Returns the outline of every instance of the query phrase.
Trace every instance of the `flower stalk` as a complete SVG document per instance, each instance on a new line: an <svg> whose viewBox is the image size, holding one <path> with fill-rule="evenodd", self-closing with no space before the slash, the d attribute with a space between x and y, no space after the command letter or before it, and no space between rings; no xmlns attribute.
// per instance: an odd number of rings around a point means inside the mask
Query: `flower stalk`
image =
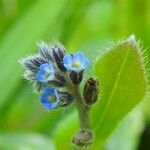
<svg viewBox="0 0 150 150"><path fill-rule="evenodd" d="M79 85L73 85L68 87L69 92L73 95L76 106L78 113L79 120L80 124L80 128L78 132L73 136L72 142L76 145L80 147L85 147L89 146L92 142L92 138L93 138L92 132L90 128L90 123L89 116L90 106L86 104L83 97L80 93L80 89Z"/></svg>
<svg viewBox="0 0 150 150"><path fill-rule="evenodd" d="M80 93L79 86L74 86L75 101L77 109L80 122L81 129L90 129L89 118L89 114L90 106L89 106L85 103L83 98Z"/></svg>

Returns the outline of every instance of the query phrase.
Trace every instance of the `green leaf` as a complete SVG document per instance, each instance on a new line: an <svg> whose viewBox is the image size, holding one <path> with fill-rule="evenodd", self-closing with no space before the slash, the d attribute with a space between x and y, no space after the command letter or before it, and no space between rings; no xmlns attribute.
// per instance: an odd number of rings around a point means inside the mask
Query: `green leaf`
<svg viewBox="0 0 150 150"><path fill-rule="evenodd" d="M144 126L144 122L143 115L140 108L134 110L125 117L122 122L121 122L113 133L111 137L109 138L107 143L106 144L105 149L108 150L136 150L138 146L138 143L140 139L141 133L143 132ZM130 128L129 126L130 124Z"/></svg>
<svg viewBox="0 0 150 150"><path fill-rule="evenodd" d="M0 136L0 149L3 150L43 150L41 149L46 150L55 150L54 146L51 140L46 137L45 137L41 135L35 134L30 134L32 133L28 134L14 133L1 133Z"/></svg>
<svg viewBox="0 0 150 150"><path fill-rule="evenodd" d="M144 113L145 119L147 122L150 122L150 88L148 89L149 93L148 91L147 93L144 100L142 112Z"/></svg>
<svg viewBox="0 0 150 150"><path fill-rule="evenodd" d="M104 144L107 138L116 127L123 117L136 105L142 100L145 95L146 91L146 80L144 67L141 52L138 44L132 35L130 38L113 47L97 60L95 68L95 75L98 79L100 83L100 97L98 101L95 106L94 105L91 113L92 123L96 137L94 143L94 150L99 149L99 146Z"/></svg>

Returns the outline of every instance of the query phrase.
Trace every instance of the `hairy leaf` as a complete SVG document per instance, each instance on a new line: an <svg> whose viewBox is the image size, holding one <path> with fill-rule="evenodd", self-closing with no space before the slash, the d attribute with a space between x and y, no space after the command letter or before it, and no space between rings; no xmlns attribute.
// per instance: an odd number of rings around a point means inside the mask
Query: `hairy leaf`
<svg viewBox="0 0 150 150"><path fill-rule="evenodd" d="M113 132L113 135L109 138L107 143L105 147L106 150L135 150L137 149L139 140L142 132L143 132L144 124L144 120L142 115L141 108L140 110L139 108L134 110L128 115L127 115L119 125L117 129Z"/></svg>
<svg viewBox="0 0 150 150"><path fill-rule="evenodd" d="M117 125L126 114L136 105L142 100L145 95L146 89L146 80L144 67L141 52L138 44L132 35L130 38L113 47L97 60L95 70L95 75L100 82L100 97L97 104L94 106L91 114L92 122L96 136L96 140L94 141L94 145L96 145L95 149L99 149L99 145L103 145L109 134L114 130Z"/></svg>

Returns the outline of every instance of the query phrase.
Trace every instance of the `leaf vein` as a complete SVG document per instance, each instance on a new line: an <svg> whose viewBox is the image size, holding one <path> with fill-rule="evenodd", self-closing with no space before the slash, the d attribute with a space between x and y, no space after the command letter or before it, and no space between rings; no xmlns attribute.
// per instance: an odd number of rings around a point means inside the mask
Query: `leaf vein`
<svg viewBox="0 0 150 150"><path fill-rule="evenodd" d="M105 108L101 116L101 118L99 122L96 127L96 130L98 128L103 121L106 114L112 101L112 98L115 92L118 85L121 74L126 64L129 54L129 49L126 53L124 61L123 61L119 71L118 74L116 81L113 87L112 92L111 92L109 97L105 106Z"/></svg>

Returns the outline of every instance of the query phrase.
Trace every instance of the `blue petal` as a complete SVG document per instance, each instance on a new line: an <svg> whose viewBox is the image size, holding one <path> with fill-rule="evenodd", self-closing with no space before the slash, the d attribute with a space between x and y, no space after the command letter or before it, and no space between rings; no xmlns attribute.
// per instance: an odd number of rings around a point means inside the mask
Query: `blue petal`
<svg viewBox="0 0 150 150"><path fill-rule="evenodd" d="M74 61L75 60L79 60L82 61L84 58L84 56L82 52L76 52L73 56Z"/></svg>
<svg viewBox="0 0 150 150"><path fill-rule="evenodd" d="M56 101L55 103L51 103L51 107L50 105L51 108L49 109L53 109L57 107L58 106L58 102Z"/></svg>
<svg viewBox="0 0 150 150"><path fill-rule="evenodd" d="M89 64L89 59L87 58L85 58L83 62L84 70Z"/></svg>
<svg viewBox="0 0 150 150"><path fill-rule="evenodd" d="M63 57L63 64L66 64L67 65L72 63L73 59L71 55L67 54Z"/></svg>
<svg viewBox="0 0 150 150"><path fill-rule="evenodd" d="M36 76L36 79L42 82L47 82L46 78L45 77L45 73L44 72L39 70Z"/></svg>
<svg viewBox="0 0 150 150"><path fill-rule="evenodd" d="M39 68L39 70L44 71L46 71L48 69L50 69L48 68L52 65L51 64L46 63L42 64Z"/></svg>
<svg viewBox="0 0 150 150"><path fill-rule="evenodd" d="M51 110L49 109L53 109L57 107L57 104L54 104L49 102L45 102L41 104L45 107L44 108Z"/></svg>
<svg viewBox="0 0 150 150"><path fill-rule="evenodd" d="M83 63L85 59L84 55L82 54L84 53L78 52L73 55L74 61L76 61L80 63L82 65L78 68L82 68L83 67ZM78 69L77 67L76 69Z"/></svg>
<svg viewBox="0 0 150 150"><path fill-rule="evenodd" d="M42 72L46 71L45 72L49 70L50 72L54 73L54 69L52 64L44 63L46 64L42 64L39 68L39 70L44 71Z"/></svg>
<svg viewBox="0 0 150 150"><path fill-rule="evenodd" d="M72 71L75 69L70 65L71 64L67 65L69 64L64 64L64 66L67 70Z"/></svg>
<svg viewBox="0 0 150 150"><path fill-rule="evenodd" d="M54 88L49 87L45 87L44 90L44 92L49 94L50 95L54 94Z"/></svg>
<svg viewBox="0 0 150 150"><path fill-rule="evenodd" d="M43 103L43 107L46 109L54 109L52 108L50 103Z"/></svg>
<svg viewBox="0 0 150 150"><path fill-rule="evenodd" d="M66 69L71 71L72 69L71 65L72 65L73 58L72 55L66 54L63 59L63 64Z"/></svg>
<svg viewBox="0 0 150 150"><path fill-rule="evenodd" d="M41 99L41 103L46 103L48 100L49 94L45 93L44 92L41 96L40 101Z"/></svg>

